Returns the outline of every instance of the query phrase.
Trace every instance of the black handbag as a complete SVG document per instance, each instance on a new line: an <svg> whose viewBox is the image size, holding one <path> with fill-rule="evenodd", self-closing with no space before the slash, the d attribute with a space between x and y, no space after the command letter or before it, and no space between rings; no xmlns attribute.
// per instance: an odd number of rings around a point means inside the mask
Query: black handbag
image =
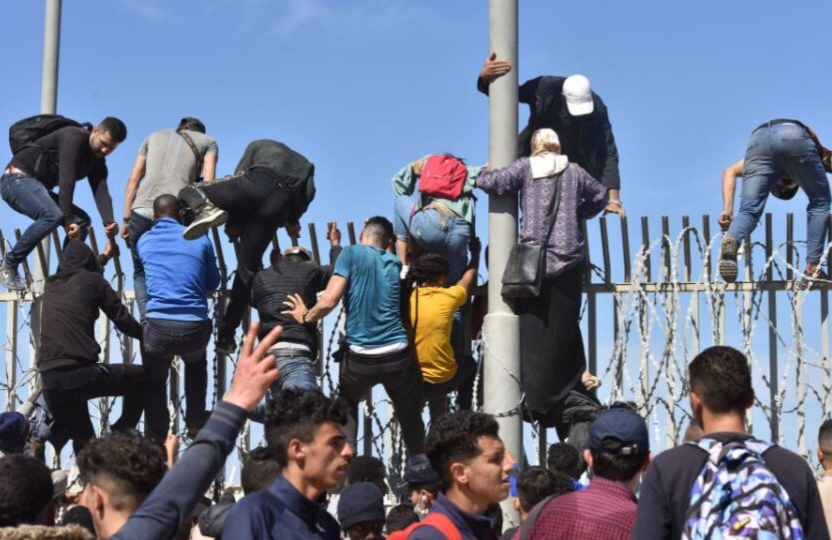
<svg viewBox="0 0 832 540"><path fill-rule="evenodd" d="M548 225L545 237L539 241L528 243L518 243L513 246L503 274L501 294L506 299L515 299L534 298L539 296L543 279L546 271L546 250L556 219L561 195L560 176L555 181L555 192L550 210L551 220Z"/></svg>

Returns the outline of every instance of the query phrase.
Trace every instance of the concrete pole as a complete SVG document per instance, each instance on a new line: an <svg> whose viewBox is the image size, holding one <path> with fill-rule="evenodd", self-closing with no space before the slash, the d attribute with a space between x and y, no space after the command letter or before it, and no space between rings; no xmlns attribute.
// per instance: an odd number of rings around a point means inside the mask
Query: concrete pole
<svg viewBox="0 0 832 540"><path fill-rule="evenodd" d="M517 236L517 197L489 195L489 254L488 311L484 323L484 338L486 343L484 359L484 407L486 412L499 415L500 435L508 451L519 461L523 458L523 423L517 407L521 398L521 390L519 382L520 369L519 319L501 297L501 280L509 255ZM498 59L508 60L513 68L509 73L497 79L489 86L489 166L494 168L505 166L517 158L518 100L518 0L489 0L490 51L495 51ZM511 522L520 524L516 514L508 500L502 504L507 528Z"/></svg>

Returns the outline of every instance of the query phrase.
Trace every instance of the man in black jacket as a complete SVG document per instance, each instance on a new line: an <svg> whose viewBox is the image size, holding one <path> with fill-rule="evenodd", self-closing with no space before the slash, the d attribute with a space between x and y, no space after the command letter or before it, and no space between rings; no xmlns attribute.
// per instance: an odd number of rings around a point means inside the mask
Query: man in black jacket
<svg viewBox="0 0 832 540"><path fill-rule="evenodd" d="M141 340L142 328L104 278L100 264L88 246L80 240L70 240L63 251L57 273L47 280L42 299L41 339L37 362L43 386L45 399L54 418L52 429L53 440L61 438L71 438L76 455L95 434L87 406L87 400L104 396L124 396L121 419L112 424L112 429L127 429L136 427L142 412L142 396L145 374L141 365L98 363L98 356L101 350L95 336L95 323L101 310L112 320L117 329L131 337Z"/></svg>
<svg viewBox="0 0 832 540"><path fill-rule="evenodd" d="M518 100L531 108L528 124L519 135L520 155L530 156L531 137L536 130L542 128L551 128L558 134L564 154L573 162L578 164L607 189L609 197L606 212L615 213L623 217L624 212L620 197L619 157L606 106L599 96L592 91L589 80L584 75L574 75L567 78L556 76L541 76L525 82L519 87ZM491 81L510 71L511 66L508 62L496 59L496 54L492 53L485 61L477 81L477 89L488 96Z"/></svg>
<svg viewBox="0 0 832 540"><path fill-rule="evenodd" d="M240 239L235 276L230 297L216 341L216 351L221 354L230 354L236 349L235 334L248 305L254 273L262 268L263 255L278 227L285 227L290 236L297 238L300 232L299 220L315 196L314 165L303 156L282 143L271 140L256 140L249 144L235 170L235 176L185 188L178 194L184 205L194 213L194 219L182 235L187 239L195 239L206 233L208 229L228 222L226 232L231 240Z"/></svg>
<svg viewBox="0 0 832 540"><path fill-rule="evenodd" d="M83 127L66 126L46 135L32 144L28 144L15 154L0 178L0 195L12 209L35 220L24 232L18 242L6 255L0 269L0 281L10 290L24 290L25 286L16 269L41 240L62 224L70 238L84 238L91 221L87 213L72 203L76 181L88 177L107 235L112 238L119 230L114 218L111 199L107 184L108 172L105 159L127 136L125 124L117 118L108 117L90 131ZM58 194L51 191L57 186Z"/></svg>
<svg viewBox="0 0 832 540"><path fill-rule="evenodd" d="M317 323L300 324L292 316L283 313L287 308L290 294L299 294L307 306L313 306L317 301L317 294L325 290L332 275L332 269L340 251L341 234L335 223L331 223L326 235L331 244L330 266L319 266L314 263L306 250L293 247L281 256L274 257L272 266L257 273L252 284L251 304L258 312L261 325L260 340L276 326L283 325L282 340L269 352L275 356L280 374L278 381L272 385L272 393L285 388L311 389L317 387L313 361L317 357L318 336Z"/></svg>

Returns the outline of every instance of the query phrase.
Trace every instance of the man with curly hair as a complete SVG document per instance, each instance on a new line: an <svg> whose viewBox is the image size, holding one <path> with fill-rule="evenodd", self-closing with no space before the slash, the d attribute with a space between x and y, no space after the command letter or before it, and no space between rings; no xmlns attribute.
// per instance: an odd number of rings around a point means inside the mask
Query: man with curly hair
<svg viewBox="0 0 832 540"><path fill-rule="evenodd" d="M462 539L495 539L490 517L484 515L489 507L507 498L510 490L509 476L513 466L513 462L498 434L499 426L492 415L471 411L460 411L442 417L432 426L426 444L426 453L434 470L438 472L442 480L443 488L427 517L408 536L411 540L445 540L455 528Z"/></svg>
<svg viewBox="0 0 832 540"><path fill-rule="evenodd" d="M53 484L49 469L40 461L32 457L20 454L15 454L0 458L0 513L0 527L14 527L24 524L36 524L49 525L53 524L55 513L54 507L51 503L53 492ZM1 533L0 537L5 538Z"/></svg>
<svg viewBox="0 0 832 540"><path fill-rule="evenodd" d="M81 495L81 503L90 510L98 537L108 538L121 528L161 480L165 473L166 467L159 447L149 440L142 437L137 432L112 432L106 436L90 442L78 456L77 461L80 477L84 483L84 489Z"/></svg>
<svg viewBox="0 0 832 540"><path fill-rule="evenodd" d="M222 537L242 540L272 538L340 539L340 526L320 503L327 490L335 487L345 478L354 453L344 428L349 414L347 404L338 399L329 398L318 389L302 390L288 388L277 394L270 406L266 424L266 442L282 470L276 481L268 488L246 496L236 504L223 525Z"/></svg>

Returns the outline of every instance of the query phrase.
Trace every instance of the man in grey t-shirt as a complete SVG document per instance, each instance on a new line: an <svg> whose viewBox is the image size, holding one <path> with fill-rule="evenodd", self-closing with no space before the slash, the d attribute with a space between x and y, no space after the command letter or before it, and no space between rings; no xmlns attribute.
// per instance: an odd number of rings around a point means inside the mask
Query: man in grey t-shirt
<svg viewBox="0 0 832 540"><path fill-rule="evenodd" d="M181 120L177 130L170 129L154 132L143 140L126 186L123 225L121 236L130 244L134 269L133 280L141 321L145 318L147 292L144 271L136 250L139 238L152 227L153 201L159 196L165 194L177 195L182 188L202 180L214 180L218 155L218 146L216 140L205 134L205 125L197 118L187 117Z"/></svg>

